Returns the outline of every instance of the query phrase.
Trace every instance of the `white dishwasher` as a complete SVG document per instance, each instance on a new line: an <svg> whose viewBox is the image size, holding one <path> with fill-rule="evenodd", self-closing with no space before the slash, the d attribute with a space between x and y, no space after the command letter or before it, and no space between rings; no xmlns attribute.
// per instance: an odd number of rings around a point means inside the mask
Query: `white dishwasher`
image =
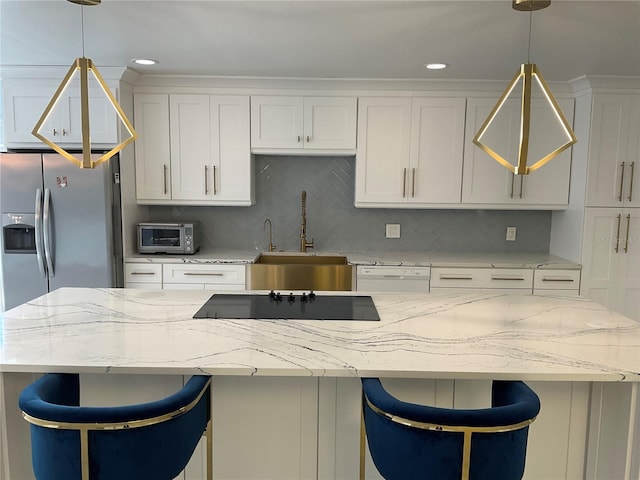
<svg viewBox="0 0 640 480"><path fill-rule="evenodd" d="M357 291L380 292L415 292L428 293L430 290L430 267L426 266L389 266L378 265L374 266L357 266L356 281L356 287Z"/></svg>

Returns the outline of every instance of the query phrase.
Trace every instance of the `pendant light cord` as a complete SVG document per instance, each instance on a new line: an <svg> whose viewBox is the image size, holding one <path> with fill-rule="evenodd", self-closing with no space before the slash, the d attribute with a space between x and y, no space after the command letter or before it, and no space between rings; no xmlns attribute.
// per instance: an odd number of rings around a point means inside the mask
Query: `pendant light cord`
<svg viewBox="0 0 640 480"><path fill-rule="evenodd" d="M529 17L529 29L528 44L527 59L527 63L531 63L530 61L531 45L532 25L532 11L529 11L530 16Z"/></svg>
<svg viewBox="0 0 640 480"><path fill-rule="evenodd" d="M85 39L84 30L84 5L81 5L81 27L82 47L82 56L84 59L85 55L85 42L84 37Z"/></svg>

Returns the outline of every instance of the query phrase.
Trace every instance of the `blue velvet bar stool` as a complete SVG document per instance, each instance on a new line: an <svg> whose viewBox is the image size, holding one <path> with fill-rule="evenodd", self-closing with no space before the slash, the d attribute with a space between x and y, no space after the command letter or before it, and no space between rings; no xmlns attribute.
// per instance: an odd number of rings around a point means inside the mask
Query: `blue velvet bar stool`
<svg viewBox="0 0 640 480"><path fill-rule="evenodd" d="M141 404L112 407L79 407L79 374L45 374L20 394L19 405L25 418L30 424L33 469L37 480L171 480L184 470L203 434L207 436L207 479L212 480L211 413L210 407L211 379L207 376L192 376L180 391L161 400Z"/></svg>
<svg viewBox="0 0 640 480"><path fill-rule="evenodd" d="M529 425L534 421L540 410L540 399L525 383L518 381L493 381L491 407L480 409L449 409L409 403L399 400L388 393L378 378L362 378L363 418L360 447L360 478L364 480L365 436L374 463L377 469L386 480L432 479L437 480L514 480L523 478Z"/></svg>

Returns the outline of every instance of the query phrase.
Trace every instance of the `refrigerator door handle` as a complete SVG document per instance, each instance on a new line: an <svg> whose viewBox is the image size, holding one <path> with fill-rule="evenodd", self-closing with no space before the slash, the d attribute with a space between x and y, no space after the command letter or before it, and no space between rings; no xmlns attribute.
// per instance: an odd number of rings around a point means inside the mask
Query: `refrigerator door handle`
<svg viewBox="0 0 640 480"><path fill-rule="evenodd" d="M41 277L45 279L46 275L45 262L43 256L42 229L42 191L39 187L36 191L35 202L35 241L37 261Z"/></svg>
<svg viewBox="0 0 640 480"><path fill-rule="evenodd" d="M53 263L51 241L51 198L50 189L46 188L44 196L43 231L44 249L45 257L50 279L51 278L55 277L55 273Z"/></svg>

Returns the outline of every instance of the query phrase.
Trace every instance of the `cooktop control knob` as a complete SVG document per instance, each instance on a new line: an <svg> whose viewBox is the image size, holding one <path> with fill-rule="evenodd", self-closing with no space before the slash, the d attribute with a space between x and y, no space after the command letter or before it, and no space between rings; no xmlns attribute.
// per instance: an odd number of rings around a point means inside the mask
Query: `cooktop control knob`
<svg viewBox="0 0 640 480"><path fill-rule="evenodd" d="M306 302L308 301L308 297L306 293L304 291L301 297L301 302Z"/></svg>
<svg viewBox="0 0 640 480"><path fill-rule="evenodd" d="M310 291L309 296L309 301L311 302L315 301L316 296L314 292L312 291Z"/></svg>
<svg viewBox="0 0 640 480"><path fill-rule="evenodd" d="M288 297L288 301L289 303L293 303L295 302L295 298L292 292L291 292Z"/></svg>

